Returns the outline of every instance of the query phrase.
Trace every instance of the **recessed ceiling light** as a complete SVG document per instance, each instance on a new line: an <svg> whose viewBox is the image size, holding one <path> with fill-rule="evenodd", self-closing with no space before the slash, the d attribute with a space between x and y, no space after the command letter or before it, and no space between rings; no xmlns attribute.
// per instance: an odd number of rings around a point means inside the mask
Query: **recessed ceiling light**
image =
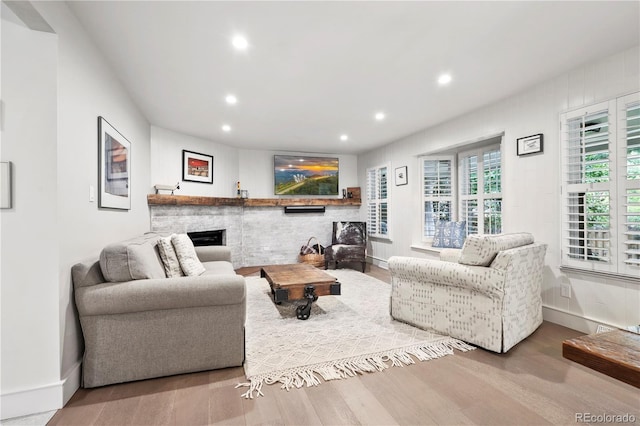
<svg viewBox="0 0 640 426"><path fill-rule="evenodd" d="M343 141L347 141L349 139L348 136L349 135L343 134L340 136L340 140Z"/></svg>
<svg viewBox="0 0 640 426"><path fill-rule="evenodd" d="M248 47L248 40L242 35L235 35L232 40L232 45L238 50L246 50Z"/></svg>
<svg viewBox="0 0 640 426"><path fill-rule="evenodd" d="M225 100L228 104L232 104L232 105L237 103L237 98L236 96L232 94L228 94L225 98Z"/></svg>
<svg viewBox="0 0 640 426"><path fill-rule="evenodd" d="M230 132L231 130L231 126L227 124L223 124L225 125L221 125L223 126L221 127L224 132Z"/></svg>
<svg viewBox="0 0 640 426"><path fill-rule="evenodd" d="M386 116L384 112L377 112L374 117L377 121L381 121L385 119Z"/></svg>
<svg viewBox="0 0 640 426"><path fill-rule="evenodd" d="M450 74L441 74L438 79L438 83L441 85L445 85L451 82L452 80L452 78Z"/></svg>

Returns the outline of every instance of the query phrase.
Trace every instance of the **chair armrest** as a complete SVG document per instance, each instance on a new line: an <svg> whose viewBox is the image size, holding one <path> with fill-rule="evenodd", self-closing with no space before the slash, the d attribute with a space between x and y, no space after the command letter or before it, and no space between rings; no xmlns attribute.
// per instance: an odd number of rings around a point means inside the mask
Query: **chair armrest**
<svg viewBox="0 0 640 426"><path fill-rule="evenodd" d="M196 246L195 250L198 257L201 262L216 261L226 261L231 262L231 251L229 247L225 246Z"/></svg>
<svg viewBox="0 0 640 426"><path fill-rule="evenodd" d="M79 314L83 316L120 314L149 311L203 307L244 303L246 297L244 277L237 275L208 275L203 276L137 280L117 283L106 283L86 287L76 288L75 297Z"/></svg>
<svg viewBox="0 0 640 426"><path fill-rule="evenodd" d="M426 285L432 284L472 289L487 295L501 297L503 293L505 272L487 267L471 266L445 261L410 257L394 256L389 259L388 263L392 281L406 281Z"/></svg>

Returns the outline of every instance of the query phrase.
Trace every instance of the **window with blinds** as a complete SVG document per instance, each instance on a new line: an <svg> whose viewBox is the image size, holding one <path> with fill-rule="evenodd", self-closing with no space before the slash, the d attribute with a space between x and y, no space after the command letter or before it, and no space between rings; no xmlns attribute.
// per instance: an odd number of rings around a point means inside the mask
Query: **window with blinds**
<svg viewBox="0 0 640 426"><path fill-rule="evenodd" d="M459 220L467 221L467 233L472 234L476 233L485 234L496 234L502 232L501 152L500 147L494 146L463 153L459 155L460 207Z"/></svg>
<svg viewBox="0 0 640 426"><path fill-rule="evenodd" d="M438 220L455 221L466 221L467 234L502 233L501 153L499 145L492 145L454 155L442 156L429 156L421 158L423 191L422 196L423 216L423 241L428 241L434 236L435 224Z"/></svg>
<svg viewBox="0 0 640 426"><path fill-rule="evenodd" d="M367 169L367 212L368 220L367 231L370 236L379 237L388 237L388 217L389 213L388 194L388 165Z"/></svg>
<svg viewBox="0 0 640 426"><path fill-rule="evenodd" d="M616 273L637 275L640 271L640 96L635 94L561 115L562 171L562 192L563 196L562 217L562 252L563 264L573 267Z"/></svg>
<svg viewBox="0 0 640 426"><path fill-rule="evenodd" d="M618 138L621 149L621 155L624 159L623 175L621 175L619 184L621 196L619 201L621 205L620 229L621 239L620 248L621 252L620 269L622 273L637 275L640 271L640 93L620 98L617 103L619 115L623 117L621 121L622 128L618 133Z"/></svg>
<svg viewBox="0 0 640 426"><path fill-rule="evenodd" d="M454 160L454 156L444 156L442 157L432 157L422 159L423 193L423 238L432 238L435 233L435 225L438 220L449 221L453 220L454 192L455 185L453 168Z"/></svg>

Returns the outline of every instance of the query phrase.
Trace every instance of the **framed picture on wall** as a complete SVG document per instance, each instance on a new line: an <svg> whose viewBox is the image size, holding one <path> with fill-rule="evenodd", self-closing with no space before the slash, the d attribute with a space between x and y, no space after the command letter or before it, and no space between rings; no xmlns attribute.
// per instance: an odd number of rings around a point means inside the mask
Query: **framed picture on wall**
<svg viewBox="0 0 640 426"><path fill-rule="evenodd" d="M517 155L520 156L538 153L543 153L543 134L536 134L533 135L517 139Z"/></svg>
<svg viewBox="0 0 640 426"><path fill-rule="evenodd" d="M183 181L195 182L213 184L213 156L186 150L182 150L182 167Z"/></svg>
<svg viewBox="0 0 640 426"><path fill-rule="evenodd" d="M106 120L102 117L98 117L99 149L99 207L104 208L129 210L131 207L131 143Z"/></svg>
<svg viewBox="0 0 640 426"><path fill-rule="evenodd" d="M407 166L403 166L395 169L395 184L396 186L407 185L408 181L407 174Z"/></svg>

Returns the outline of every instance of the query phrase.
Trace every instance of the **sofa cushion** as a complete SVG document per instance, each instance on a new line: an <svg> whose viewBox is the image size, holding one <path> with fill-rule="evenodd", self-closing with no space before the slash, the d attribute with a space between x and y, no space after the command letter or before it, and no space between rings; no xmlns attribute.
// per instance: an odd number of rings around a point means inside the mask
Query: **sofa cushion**
<svg viewBox="0 0 640 426"><path fill-rule="evenodd" d="M140 279L161 278L166 278L165 274L159 254L157 250L157 244L158 235L146 234L145 235L134 239L111 244L106 246L101 252L100 257L100 268L106 280L112 282L121 282Z"/></svg>
<svg viewBox="0 0 640 426"><path fill-rule="evenodd" d="M164 268L166 276L170 278L183 276L185 275L181 267L175 250L171 240L172 235L167 237L163 237L158 240L158 249Z"/></svg>
<svg viewBox="0 0 640 426"><path fill-rule="evenodd" d="M204 275L236 275L235 271L231 263L226 261L210 261L208 262L204 262L202 263L205 269Z"/></svg>
<svg viewBox="0 0 640 426"><path fill-rule="evenodd" d="M187 234L176 234L171 236L171 240L177 255L181 267L185 275L190 276L196 276L200 275L206 270L197 256L193 243Z"/></svg>
<svg viewBox="0 0 640 426"><path fill-rule="evenodd" d="M528 233L512 233L510 234L483 235L475 234L468 235L463 247L459 263L472 266L489 266L500 251L518 247L534 243L534 238L532 234Z"/></svg>
<svg viewBox="0 0 640 426"><path fill-rule="evenodd" d="M458 249L462 248L466 237L466 221L455 222L449 221L438 221L435 226L435 232L432 243L432 247L441 248L456 248Z"/></svg>

